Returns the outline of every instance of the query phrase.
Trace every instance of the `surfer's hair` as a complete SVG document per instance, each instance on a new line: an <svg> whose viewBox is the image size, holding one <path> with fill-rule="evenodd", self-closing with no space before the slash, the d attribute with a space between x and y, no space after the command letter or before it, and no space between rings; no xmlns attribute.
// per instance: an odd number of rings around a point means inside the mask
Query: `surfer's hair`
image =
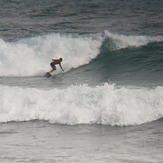
<svg viewBox="0 0 163 163"><path fill-rule="evenodd" d="M60 58L60 61L63 61L63 58Z"/></svg>

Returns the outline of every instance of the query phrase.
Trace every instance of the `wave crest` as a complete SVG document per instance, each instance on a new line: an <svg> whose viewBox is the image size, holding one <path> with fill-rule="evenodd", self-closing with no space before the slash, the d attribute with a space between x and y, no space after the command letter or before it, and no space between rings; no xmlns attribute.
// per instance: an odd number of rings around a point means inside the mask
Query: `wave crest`
<svg viewBox="0 0 163 163"><path fill-rule="evenodd" d="M111 51L112 50L117 50L130 47L138 47L146 45L149 43L156 42L163 42L163 37L161 36L134 36L130 35L128 36L126 35L114 34L108 31L104 31L104 38L106 39L110 39L112 43Z"/></svg>

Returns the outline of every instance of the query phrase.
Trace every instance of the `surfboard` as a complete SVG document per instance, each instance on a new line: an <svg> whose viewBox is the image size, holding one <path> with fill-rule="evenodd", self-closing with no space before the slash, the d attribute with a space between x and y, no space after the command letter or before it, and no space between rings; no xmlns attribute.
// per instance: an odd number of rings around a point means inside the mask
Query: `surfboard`
<svg viewBox="0 0 163 163"><path fill-rule="evenodd" d="M47 77L51 77L53 75L49 72L48 72L44 75Z"/></svg>

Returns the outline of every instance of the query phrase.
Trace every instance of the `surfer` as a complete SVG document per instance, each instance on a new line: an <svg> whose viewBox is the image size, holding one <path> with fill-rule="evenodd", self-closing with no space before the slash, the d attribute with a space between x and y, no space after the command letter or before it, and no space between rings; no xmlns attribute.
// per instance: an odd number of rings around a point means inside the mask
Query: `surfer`
<svg viewBox="0 0 163 163"><path fill-rule="evenodd" d="M52 59L52 63L51 61L50 66L52 67L52 71L51 69L50 73L56 70L56 65L60 64L59 65L62 71L64 71L62 67L61 62L64 60L61 58L57 59Z"/></svg>

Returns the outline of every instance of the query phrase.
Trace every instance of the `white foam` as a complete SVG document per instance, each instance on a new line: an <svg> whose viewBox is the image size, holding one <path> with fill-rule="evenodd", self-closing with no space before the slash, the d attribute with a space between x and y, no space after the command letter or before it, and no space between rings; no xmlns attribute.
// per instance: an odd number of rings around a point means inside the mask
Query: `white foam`
<svg viewBox="0 0 163 163"><path fill-rule="evenodd" d="M129 125L136 125L145 123L153 121L163 117L163 87L158 87L154 89L147 89L143 88L137 89L117 88L113 85L106 84L101 86L92 87L85 85L81 85L71 86L67 88L63 89L42 90L38 90L33 88L25 88L4 86L0 86L0 122L19 121L25 121L37 119L42 120L47 120L51 123L56 123L73 125L78 124L105 124L122 126Z"/></svg>
<svg viewBox="0 0 163 163"><path fill-rule="evenodd" d="M19 76L17 75L26 76L33 75L37 74L41 72L45 73L45 72L50 70L49 64L52 58L58 58L63 57L64 61L63 62L63 68L67 71L71 69L71 68L75 68L82 65L87 64L94 58L98 55L99 51L102 41L99 37L95 38L86 36L80 36L76 35L76 36L71 35L49 34L49 35L31 38L26 39L11 43L0 40L0 76Z"/></svg>
<svg viewBox="0 0 163 163"><path fill-rule="evenodd" d="M115 45L112 48L112 50L123 49L123 48L132 47L137 47L147 45L148 43L157 42L161 42L163 41L163 37L161 36L136 36L128 35L128 36L126 35L114 34L108 31L104 31L104 37L106 38L110 38L112 42Z"/></svg>

